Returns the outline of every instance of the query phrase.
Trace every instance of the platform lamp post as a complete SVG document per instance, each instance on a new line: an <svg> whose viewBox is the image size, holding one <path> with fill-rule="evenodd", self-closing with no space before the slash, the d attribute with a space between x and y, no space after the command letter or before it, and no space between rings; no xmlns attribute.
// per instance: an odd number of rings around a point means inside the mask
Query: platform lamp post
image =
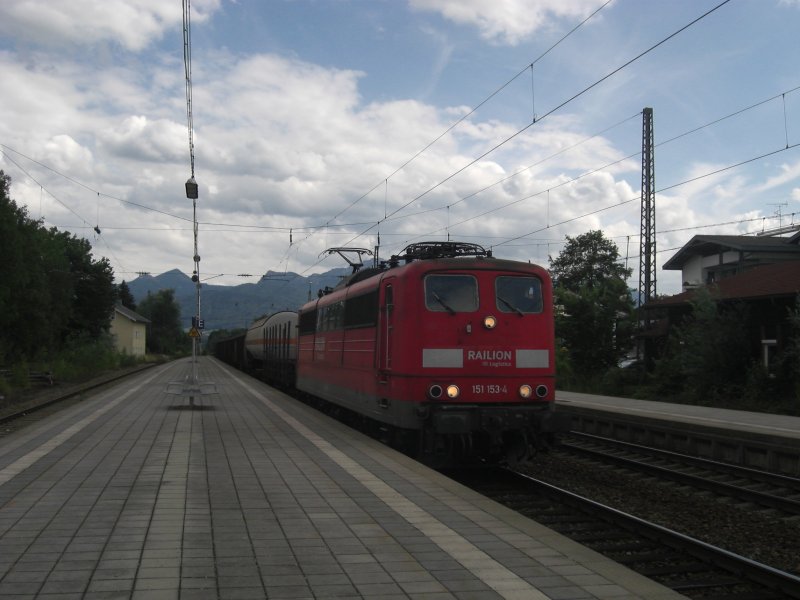
<svg viewBox="0 0 800 600"><path fill-rule="evenodd" d="M198 253L198 223L196 214L198 193L198 185L192 176L185 184L186 195L193 203L194 253L194 268L192 279L196 287L196 313L192 318L190 333L192 340L192 348L191 371L182 382L170 382L167 387L167 393L189 398L190 404L194 405L195 397L217 393L215 384L211 382L200 382L198 376L197 369L199 353L199 347L203 325L200 309L201 286L199 274L199 267L200 257Z"/></svg>
<svg viewBox="0 0 800 600"><path fill-rule="evenodd" d="M195 163L193 133L192 98L191 67L190 0L183 0L182 4L183 14L183 30L186 103L187 111L187 126L191 175L185 184L186 197L193 202L194 269L192 279L196 286L196 297L197 307L196 314L192 319L192 326L190 330L190 335L192 339L192 365L191 374L186 377L189 381L169 383L167 387L167 393L189 397L190 403L194 404L194 397L205 394L216 393L216 386L212 383L199 383L197 375L198 349L200 337L203 326L200 316L200 293L198 239L197 202L198 196L198 185L194 177L195 173Z"/></svg>
<svg viewBox="0 0 800 600"><path fill-rule="evenodd" d="M199 273L198 232L197 209L198 186L193 176L185 183L186 195L193 203L194 270L191 278L196 288L196 313L192 318L191 327L189 335L192 339L191 371L182 382L170 382L167 386L167 393L189 399L192 406L196 397L208 395L217 393L216 384L212 382L203 382L199 381L197 370L198 366L201 332L204 326L201 316L201 285Z"/></svg>
<svg viewBox="0 0 800 600"><path fill-rule="evenodd" d="M190 331L192 335L192 361L191 386L196 386L198 381L197 370L197 361L199 337L194 335L200 319L200 289L201 285L199 279L199 264L200 258L198 252L198 230L196 214L196 202L199 196L198 191L198 184L192 175L185 183L185 187L187 199L192 200L193 206L194 250L193 261L194 259L194 268L192 278L196 288L196 315L192 320L192 326ZM190 397L190 402L193 402L193 397Z"/></svg>

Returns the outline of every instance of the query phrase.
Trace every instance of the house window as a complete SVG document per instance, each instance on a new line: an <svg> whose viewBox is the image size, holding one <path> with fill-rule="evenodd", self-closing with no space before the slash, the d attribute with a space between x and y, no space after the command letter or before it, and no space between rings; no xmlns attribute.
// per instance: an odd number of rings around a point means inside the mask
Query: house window
<svg viewBox="0 0 800 600"><path fill-rule="evenodd" d="M777 339L761 339L762 349L762 358L765 369L769 372L770 368L770 364L774 362L777 349Z"/></svg>

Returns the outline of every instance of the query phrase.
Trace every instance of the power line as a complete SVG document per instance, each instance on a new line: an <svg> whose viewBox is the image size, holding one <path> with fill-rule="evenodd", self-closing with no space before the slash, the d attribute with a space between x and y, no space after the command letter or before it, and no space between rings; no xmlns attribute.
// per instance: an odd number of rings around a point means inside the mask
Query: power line
<svg viewBox="0 0 800 600"><path fill-rule="evenodd" d="M6 159L16 166L20 171L34 182L38 186L47 193L55 200L89 227L94 228L84 218L68 205L48 190L34 177L17 162L6 153Z"/></svg>
<svg viewBox="0 0 800 600"><path fill-rule="evenodd" d="M775 155L800 146L800 142L787 147L765 153L712 171L656 190L656 193L661 193L726 171ZM621 206L640 199L640 195L606 207L600 208L569 219L565 220L553 225L553 227L565 224L571 222ZM499 246L504 245L512 241L525 238L548 228L541 228L528 233L514 237L498 245Z"/></svg>
<svg viewBox="0 0 800 600"><path fill-rule="evenodd" d="M565 40L608 5L613 0L608 0L594 11L529 64L527 65L483 100L452 124L439 135L408 159L385 178L373 186L370 190L363 194L344 209L335 215L329 222L335 220L373 192L377 188L384 184L395 175L405 168L454 129L466 120L506 88L551 51Z"/></svg>
<svg viewBox="0 0 800 600"><path fill-rule="evenodd" d="M158 209L144 205L99 191L70 176L63 173L7 145L0 143L0 147L7 151L10 151L22 157L83 188L99 196L111 199L149 211L155 212L176 219L191 222L191 219L177 215ZM6 151L6 157L11 160ZM47 192L51 195L54 194Z"/></svg>
<svg viewBox="0 0 800 600"><path fill-rule="evenodd" d="M0 147L7 151L6 156L17 168L84 222L88 225L87 221L59 199L17 162L11 159L8 152L12 152L97 195L191 223L190 219L102 192L11 147L0 143ZM639 112L578 142L544 158L459 199L455 202L405 215L395 215L385 218L386 221L395 221L445 209L465 201L530 169L569 151L639 116ZM236 228L231 231L246 230L264 232L287 233L292 230L297 233L312 232L331 227L340 228L359 226L374 225L375 221L368 221L334 224L330 223L302 226L272 226L204 221L199 224L208 227ZM734 117L745 113L777 99L800 90L800 86L796 86L693 128L687 130L656 144L658 148ZM491 210L480 213L456 223L450 224L451 228L540 195L578 180L592 174L638 156L638 152L618 160L593 169L550 188L544 189ZM156 231L165 229L161 227L143 227L138 229ZM110 229L125 229L106 226Z"/></svg>
<svg viewBox="0 0 800 600"><path fill-rule="evenodd" d="M312 227L303 228L299 228L295 227L294 230L295 232L302 231L317 231L323 227L327 229L329 226L331 227L335 227L356 226L361 226L372 225L372 227L371 227L361 234L359 235L362 235L368 231L369 231L375 226L371 224L374 222L361 223L345 224L332 225L329 220L329 222L324 225L314 226L316 227L310 228ZM142 206L135 203L128 203L144 208L148 210L154 210L155 212L159 212L159 213L174 217L175 218L184 220L188 221L190 219L185 219L184 217L180 217L176 215L171 215L168 213L147 207ZM191 112L189 112L188 118L190 125L190 141L189 139L190 147L190 153L193 148L193 140L191 136L191 130L192 132L191 123ZM268 228L264 227L263 230L268 231L273 231L277 232L281 231L285 232L286 230L291 228L285 227L287 228ZM233 227L252 228L255 229L259 227L259 226L236 225L230 225L228 226ZM702 16L705 16L714 10L715 10L726 3L728 1L726 0L726 2L724 2L713 9L704 15ZM531 63L531 65L526 66L515 78L517 77L528 69L534 63ZM402 166L399 168L401 169L403 168L418 156L419 155L415 155L414 157ZM583 92L587 91L602 81L603 80L600 80L585 90ZM343 212L346 212L346 208L345 211L343 211L337 214L333 219L334 220L343 214ZM396 214L392 220L398 219L401 218L405 218L405 217L397 215ZM699 17L697 20L691 23L682 29L684 29L690 26L691 25L702 17ZM194 171L193 156L193 152L192 155L192 174ZM420 154L429 148L431 146L426 146L419 154ZM468 197L463 198L457 202L462 202L471 196L466 196ZM114 198L122 202L128 202L126 201L118 198ZM613 72L606 76L606 78L611 76L615 72ZM653 48L659 45L665 41L667 40L662 40L662 42L661 42L655 46ZM190 107L190 102L187 101L187 107L191 108ZM386 214L385 216L385 220L390 220ZM214 224L217 225L222 226L226 226L228 225L222 224ZM605 7L608 3L607 1L601 8ZM396 173L399 169L392 173L390 177ZM484 190L481 190L475 193L475 195L479 193ZM674 34L673 35L673 36L680 32L682 30L680 30ZM450 130L448 129L443 135L445 135ZM571 100L577 97L577 95L576 94ZM417 200L420 197L418 197L411 201ZM620 67L618 70L622 68L627 65L623 65L623 67ZM437 138L433 143L439 139L441 138ZM557 107L557 108L553 110L556 110L561 107ZM491 95L487 100L491 99ZM480 104L475 110L481 106ZM441 208L439 209L433 209L436 210L441 210ZM389 235L385 233L384 233L384 235ZM82 219L85 223L86 221ZM787 143L787 147L788 149L788 145ZM476 218L478 217L474 217L472 218ZM757 160L757 157L756 159L753 160ZM563 106L563 105L564 104L560 105ZM105 193L104 196L106 196ZM449 204L448 209L450 205ZM402 210L402 209L403 208L399 209ZM598 11L600 10L599 8ZM668 39L670 38L665 38ZM644 54L640 55L641 56ZM628 64L630 63L625 63ZM498 92L500 91L499 89ZM549 114L551 113L546 113ZM458 124L457 122L456 125ZM495 185L497 184L492 184ZM679 185L681 184L676 184ZM539 192L542 193L544 192ZM112 196L107 196L110 197ZM408 206L407 204L406 207ZM487 213L482 213L485 214ZM457 223L456 226L458 225Z"/></svg>
<svg viewBox="0 0 800 600"><path fill-rule="evenodd" d="M232 229L206 229L213 232L242 232L247 229L254 233L271 232L284 234L290 231L301 232L310 232L325 228L343 228L355 226L371 225L375 221L284 227L204 221L199 224L209 227L219 227ZM639 116L640 112L611 126L518 171L460 199L448 205L431 208L406 215L390 217L386 221L394 221L445 209L468 199L512 178L525 171L543 163ZM543 189L505 204L450 224L451 228L498 211L564 186L638 156L640 151L592 169L549 188ZM800 85L683 132L656 144L657 148L665 145L758 107L764 104L798 90ZM78 180L65 174L6 145L0 144L2 148L15 153L95 194L186 221L191 220L100 192ZM45 191L79 218L85 224L86 228L93 229L91 225L56 196L6 153L6 157L21 171ZM105 225L104 229L115 230L177 231L189 231L185 228L163 227L117 227ZM405 235L384 233L383 236ZM688 180L674 185L678 186L693 180ZM749 161L757 160L762 157L755 157ZM436 234L436 230L425 235ZM701 175L697 179L708 175Z"/></svg>
<svg viewBox="0 0 800 600"><path fill-rule="evenodd" d="M641 154L640 151L602 166L583 173L553 186L466 218L456 223L449 223L448 230L484 216L497 212L526 200L536 197L574 182L589 175L593 174L630 159ZM697 127L693 128L657 144L656 147L661 147L686 136L758 107L764 104L779 98L784 98L785 94L800 90L799 86L790 89L766 99L713 120ZM767 155L762 155L720 170L725 170L760 159ZM439 229L422 235L415 239L437 234L445 228ZM441 210L442 207L416 213L412 216L422 214L436 210ZM693 180L676 183L675 186L683 185ZM703 175L697 178L709 176L721 171L716 171L709 174ZM658 191L672 189L668 187Z"/></svg>
<svg viewBox="0 0 800 600"><path fill-rule="evenodd" d="M443 179L425 191L415 197L388 215L392 216L420 199L478 162L485 157L514 139L535 124L539 123L543 120L572 102L622 70L640 59L708 16L729 2L731 0L725 0L690 22L638 54L558 105L551 109L538 119L526 125L493 147ZM344 245L349 244L373 229L375 224L355 236Z"/></svg>

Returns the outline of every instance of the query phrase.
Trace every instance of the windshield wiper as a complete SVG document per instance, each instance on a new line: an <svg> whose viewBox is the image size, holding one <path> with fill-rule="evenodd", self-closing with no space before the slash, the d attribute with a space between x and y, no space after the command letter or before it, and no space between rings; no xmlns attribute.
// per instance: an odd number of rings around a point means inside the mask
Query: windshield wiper
<svg viewBox="0 0 800 600"><path fill-rule="evenodd" d="M502 297L497 295L497 299L501 301L506 307L515 312L521 316L524 316L524 313L518 308Z"/></svg>
<svg viewBox="0 0 800 600"><path fill-rule="evenodd" d="M433 295L434 299L443 307L446 309L449 314L454 315L456 314L455 310L452 308L447 304L434 292Z"/></svg>

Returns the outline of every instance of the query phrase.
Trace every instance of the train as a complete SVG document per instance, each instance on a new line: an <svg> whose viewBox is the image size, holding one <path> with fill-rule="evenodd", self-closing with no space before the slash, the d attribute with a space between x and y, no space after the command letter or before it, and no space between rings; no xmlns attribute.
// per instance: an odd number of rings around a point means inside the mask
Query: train
<svg viewBox="0 0 800 600"><path fill-rule="evenodd" d="M497 258L478 244L449 241L413 243L384 263L366 268L352 262L353 272L332 289L324 290L296 311L284 311L256 320L244 335L216 344L217 357L238 367L256 372L271 383L298 391L397 448L432 466L522 462L553 443L558 433L569 430L569 417L555 410L554 324L552 282L546 269L534 264Z"/></svg>

